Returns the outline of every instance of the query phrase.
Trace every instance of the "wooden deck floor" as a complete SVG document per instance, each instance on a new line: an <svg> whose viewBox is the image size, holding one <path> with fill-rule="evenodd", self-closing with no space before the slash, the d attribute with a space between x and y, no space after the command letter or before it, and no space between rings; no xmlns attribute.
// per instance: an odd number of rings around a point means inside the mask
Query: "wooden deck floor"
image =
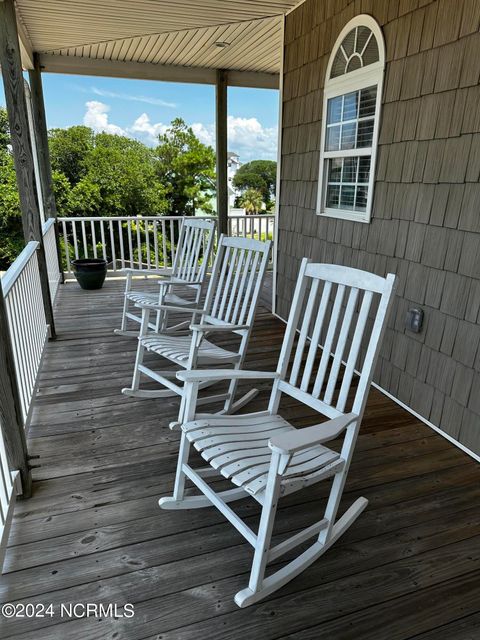
<svg viewBox="0 0 480 640"><path fill-rule="evenodd" d="M29 440L32 455L37 455L33 498L17 503L4 574L0 581L1 601L53 604L54 616L2 620L1 637L38 640L143 640L271 640L275 639L378 640L477 640L480 636L480 466L378 392L372 389L348 483L345 506L361 494L369 498L370 506L343 538L317 563L264 603L244 610L237 609L232 596L245 585L252 550L214 508L189 512L164 512L157 507L158 497L171 492L179 435L166 427L177 414L177 400L136 400L122 396L119 390L130 382L136 340L112 335L112 329L118 325L122 282L108 281L100 292L83 292L72 283L61 287L57 303L57 340L47 346ZM327 488L321 484L283 500L277 525L280 534L307 525L319 515ZM263 308L259 312L248 359L249 368L274 368L284 327ZM76 619L60 613L60 603L134 603L135 615L132 619L105 616ZM284 414L299 425L312 423L313 415L291 401L284 406ZM238 504L238 510L253 525L259 510L247 500ZM252 406L258 410L267 397L264 390Z"/></svg>

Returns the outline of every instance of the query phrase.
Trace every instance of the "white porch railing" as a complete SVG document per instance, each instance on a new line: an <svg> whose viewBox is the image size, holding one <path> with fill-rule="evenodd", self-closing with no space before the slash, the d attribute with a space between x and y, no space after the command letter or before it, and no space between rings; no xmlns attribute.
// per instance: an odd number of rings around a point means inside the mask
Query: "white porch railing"
<svg viewBox="0 0 480 640"><path fill-rule="evenodd" d="M61 278L58 260L58 255L56 243L55 224L55 220L51 217L43 226L43 240L48 276L50 295L52 303L55 301L56 295Z"/></svg>
<svg viewBox="0 0 480 640"><path fill-rule="evenodd" d="M33 241L28 244L2 277L0 293L4 297L12 346L16 379L18 385L23 425L27 424L34 395L44 347L48 334L43 302L37 254L38 242ZM4 425L0 422L0 572L2 567L14 505L14 498L19 489L14 486L19 471L10 472L3 435ZM44 238L50 248L51 242L51 235L54 229L51 222L44 231ZM53 275L53 261L49 257L52 271L52 287L56 281ZM55 248L55 239L53 235L53 242Z"/></svg>
<svg viewBox="0 0 480 640"><path fill-rule="evenodd" d="M71 260L75 259L88 258L104 258L109 264L109 273L126 268L147 268L157 269L172 266L183 217L142 216L132 217L124 217L67 217L58 219L60 240L64 270L68 275L72 274ZM229 235L239 237L273 239L274 233L274 215L229 216Z"/></svg>
<svg viewBox="0 0 480 640"><path fill-rule="evenodd" d="M37 252L39 242L30 241L1 279L0 295L4 297L14 360L15 375L19 392L23 426L27 425L36 388L38 375L48 334L48 328L44 308ZM14 502L14 496L20 490L14 485L19 471L10 472L5 446L3 432L4 426L0 421L0 572L2 567ZM51 298L55 299L61 275L59 268L55 234L55 222L52 218L43 225L43 239Z"/></svg>
<svg viewBox="0 0 480 640"><path fill-rule="evenodd" d="M45 343L48 336L48 332L43 303L37 255L38 242L33 241L28 244L7 271L2 279L2 288L6 306L20 397L23 421L26 425L35 389L36 382Z"/></svg>
<svg viewBox="0 0 480 640"><path fill-rule="evenodd" d="M0 423L0 573L2 568L5 551L7 544L11 519L13 514L15 490L15 480L18 475L18 471L11 472L9 468L2 430L2 426Z"/></svg>

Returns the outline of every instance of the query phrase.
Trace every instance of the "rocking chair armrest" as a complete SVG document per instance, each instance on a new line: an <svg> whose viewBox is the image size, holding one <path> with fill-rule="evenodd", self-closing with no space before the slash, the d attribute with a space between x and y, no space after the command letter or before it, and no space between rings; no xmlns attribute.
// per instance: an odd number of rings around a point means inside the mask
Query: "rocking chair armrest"
<svg viewBox="0 0 480 640"><path fill-rule="evenodd" d="M271 437L268 444L269 448L274 452L285 455L291 455L303 449L330 441L335 439L352 423L358 420L359 416L353 413L349 413L319 424L309 427L292 431L287 431Z"/></svg>
<svg viewBox="0 0 480 640"><path fill-rule="evenodd" d="M201 314L205 313L205 310L193 307L184 306L177 306L165 304L160 304L156 302L136 302L135 305L136 307L141 309L160 310L176 312L181 312L193 314Z"/></svg>
<svg viewBox="0 0 480 640"><path fill-rule="evenodd" d="M210 333L223 332L230 332L244 330L248 330L250 327L247 325L242 325L228 324L222 325L200 324L191 324L189 328L192 331L206 332Z"/></svg>
<svg viewBox="0 0 480 640"><path fill-rule="evenodd" d="M171 276L172 272L172 268L151 269L135 268L126 267L120 270L121 274L122 273L134 275L138 274L139 275L152 275L167 276Z"/></svg>
<svg viewBox="0 0 480 640"><path fill-rule="evenodd" d="M190 286L199 285L202 283L199 281L190 281L176 280L172 280L170 277L169 279L159 280L158 284L160 287L173 286L185 287Z"/></svg>
<svg viewBox="0 0 480 640"><path fill-rule="evenodd" d="M276 372L262 371L256 371L233 369L216 369L208 370L197 370L181 371L177 372L176 377L185 382L198 382L208 380L229 380L236 379L240 380L257 379L276 379L280 377L280 374Z"/></svg>

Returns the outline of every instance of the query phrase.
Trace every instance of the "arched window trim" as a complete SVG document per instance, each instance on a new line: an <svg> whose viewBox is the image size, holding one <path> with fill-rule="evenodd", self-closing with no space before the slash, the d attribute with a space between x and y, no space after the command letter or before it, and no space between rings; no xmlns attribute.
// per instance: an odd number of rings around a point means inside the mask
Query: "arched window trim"
<svg viewBox="0 0 480 640"><path fill-rule="evenodd" d="M371 217L371 211L373 200L373 190L380 118L385 62L385 45L382 31L375 19L368 15L363 14L355 17L347 23L340 33L331 52L325 75L322 120L322 128L318 192L316 213L320 215L368 223ZM325 149L327 105L329 99L353 91L368 87L376 84L377 89L374 126L370 156L371 160L366 210L362 213L344 209L332 209L325 206L326 192L326 154ZM371 30L377 42L380 60L365 67L344 74L334 78L330 78L333 63L336 55L344 39L350 31L359 26L364 26ZM339 151L337 155L347 157L356 154L349 151Z"/></svg>

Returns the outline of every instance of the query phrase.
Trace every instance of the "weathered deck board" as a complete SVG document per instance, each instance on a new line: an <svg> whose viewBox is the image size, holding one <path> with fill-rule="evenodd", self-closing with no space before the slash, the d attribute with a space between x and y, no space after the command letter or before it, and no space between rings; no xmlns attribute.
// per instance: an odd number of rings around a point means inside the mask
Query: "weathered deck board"
<svg viewBox="0 0 480 640"><path fill-rule="evenodd" d="M290 584L262 604L240 611L233 603L233 594L245 584L252 550L215 509L163 513L157 506L158 497L171 490L179 436L167 427L178 411L178 400L137 400L120 396L120 389L129 383L137 341L111 334L119 319L122 281L108 281L102 291L86 293L69 283L60 289L57 307L57 341L47 346L29 437L30 452L38 457L32 500L17 503L5 568L0 584L1 602L67 603L72 602L135 603L134 619L25 618L0 622L1 638L64 640L114 639L141 640L148 638L167 640L312 638L353 639L472 639L479 625L480 567L480 469L476 463L375 390L371 392L345 496L344 506L362 494L371 501L366 512L330 552ZM259 311L247 363L248 368L274 368L283 332L283 324L271 317L264 305ZM310 524L326 495L327 486L320 485L282 500L277 536ZM287 399L282 412L299 426L313 423L313 412ZM259 509L247 500L238 503L237 511L254 527ZM267 382L250 408L260 409L267 396Z"/></svg>

